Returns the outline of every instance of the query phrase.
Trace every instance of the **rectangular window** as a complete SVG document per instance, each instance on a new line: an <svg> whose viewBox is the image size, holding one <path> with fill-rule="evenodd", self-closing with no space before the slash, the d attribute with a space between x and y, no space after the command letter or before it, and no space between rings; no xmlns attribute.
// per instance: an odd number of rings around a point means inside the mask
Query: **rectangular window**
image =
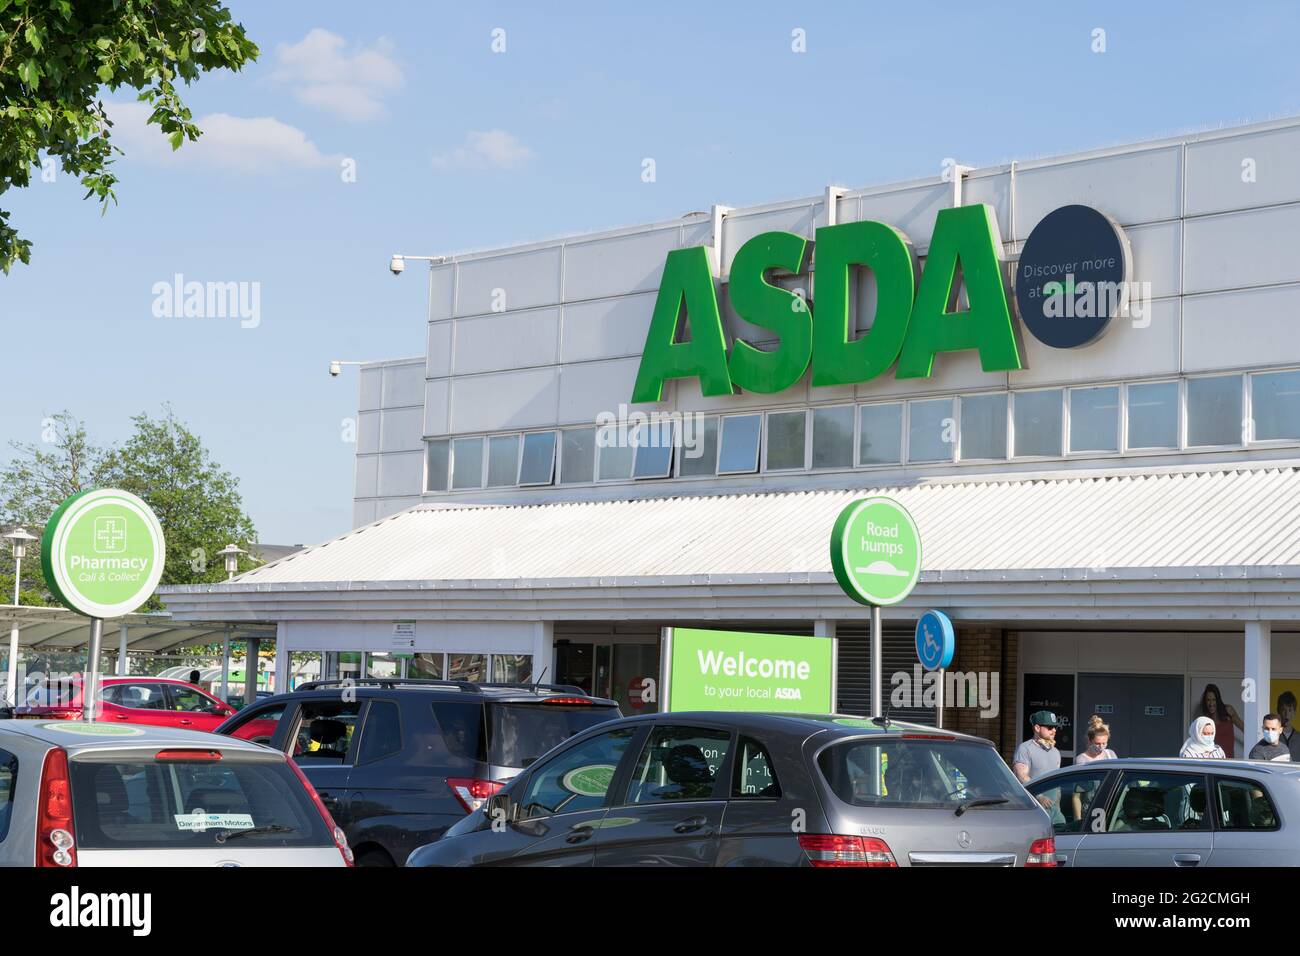
<svg viewBox="0 0 1300 956"><path fill-rule="evenodd" d="M598 434L598 476L600 480L626 480L631 477L634 451L629 442L626 432L620 433L618 428L611 426L600 430Z"/></svg>
<svg viewBox="0 0 1300 956"><path fill-rule="evenodd" d="M1071 388L1069 395L1069 415L1070 421L1069 440L1071 452L1094 452L1119 451L1119 386Z"/></svg>
<svg viewBox="0 0 1300 956"><path fill-rule="evenodd" d="M758 467L760 436L762 416L755 414L724 417L722 421L721 443L718 470L718 474L756 473Z"/></svg>
<svg viewBox="0 0 1300 956"><path fill-rule="evenodd" d="M1007 455L1007 394L961 396L960 448L962 460L993 459L1005 459Z"/></svg>
<svg viewBox="0 0 1300 956"><path fill-rule="evenodd" d="M953 457L954 424L953 419L953 403L951 399L909 402L909 435L908 462L932 462L951 461Z"/></svg>
<svg viewBox="0 0 1300 956"><path fill-rule="evenodd" d="M806 467L805 454L807 419L806 411L767 413L767 453L765 470L801 469Z"/></svg>
<svg viewBox="0 0 1300 956"><path fill-rule="evenodd" d="M359 718L361 704L356 702L311 701L301 705L297 721L297 728L293 736L294 741L293 759L302 765L324 764L341 765L345 763L351 741Z"/></svg>
<svg viewBox="0 0 1300 956"><path fill-rule="evenodd" d="M1127 445L1129 449L1178 448L1179 382L1158 382L1156 383L1132 384L1127 386Z"/></svg>
<svg viewBox="0 0 1300 956"><path fill-rule="evenodd" d="M1063 394L1060 389L1020 392L1015 393L1013 401L1014 453L1017 457L1034 456L1060 456L1062 452L1062 418Z"/></svg>
<svg viewBox="0 0 1300 956"><path fill-rule="evenodd" d="M433 492L439 492L448 490L449 450L449 441L444 439L427 442L426 457L427 461L426 472L426 491Z"/></svg>
<svg viewBox="0 0 1300 956"><path fill-rule="evenodd" d="M1262 373L1251 376L1253 440L1300 440L1300 371Z"/></svg>
<svg viewBox="0 0 1300 956"><path fill-rule="evenodd" d="M739 758L736 763L735 776L731 795L732 799L776 799L780 797L780 790L771 759L763 746L751 738L741 737L739 741Z"/></svg>
<svg viewBox="0 0 1300 956"><path fill-rule="evenodd" d="M590 428L570 429L561 432L562 440L560 465L561 471L560 484L584 483L593 481L595 474L595 427Z"/></svg>
<svg viewBox="0 0 1300 956"><path fill-rule="evenodd" d="M440 652L434 653L417 653L409 660L407 672L408 677L422 679L444 679L444 655Z"/></svg>
<svg viewBox="0 0 1300 956"><path fill-rule="evenodd" d="M491 668L491 680L495 682L518 683L529 682L532 678L532 656L527 654L493 654Z"/></svg>
<svg viewBox="0 0 1300 956"><path fill-rule="evenodd" d="M16 757L7 751L0 749L0 844L5 840L13 811L18 769L18 762Z"/></svg>
<svg viewBox="0 0 1300 956"><path fill-rule="evenodd" d="M1099 770L1094 773L1072 775L1065 780L1050 786L1041 787L1032 785L1032 795L1046 808L1055 833L1082 833L1090 817L1090 808L1106 777L1106 771Z"/></svg>
<svg viewBox="0 0 1300 956"><path fill-rule="evenodd" d="M721 730L659 725L654 728L638 759L628 791L626 804L642 804L684 800L705 800L714 796L717 772L724 762L730 745L730 733Z"/></svg>
<svg viewBox="0 0 1300 956"><path fill-rule="evenodd" d="M1202 378L1187 379L1187 443L1189 447L1241 444L1242 438L1242 380L1240 374Z"/></svg>
<svg viewBox="0 0 1300 956"><path fill-rule="evenodd" d="M450 653L448 657L448 679L456 681L482 682L488 679L487 672L488 660L486 654L460 653Z"/></svg>
<svg viewBox="0 0 1300 956"><path fill-rule="evenodd" d="M671 476L674 445L674 424L670 421L644 425L637 428L634 452L633 477L637 479L654 478L663 478Z"/></svg>
<svg viewBox="0 0 1300 956"><path fill-rule="evenodd" d="M372 700L368 708L358 749L357 764L364 764L400 753L402 749L401 723L397 704L390 701Z"/></svg>
<svg viewBox="0 0 1300 956"><path fill-rule="evenodd" d="M854 405L832 407L813 408L813 430L812 465L813 469L830 468L849 468L853 466Z"/></svg>
<svg viewBox="0 0 1300 956"><path fill-rule="evenodd" d="M902 413L903 407L901 403L865 405L859 408L859 438L858 465L896 464L901 463L902 431Z"/></svg>
<svg viewBox="0 0 1300 956"><path fill-rule="evenodd" d="M714 475L717 470L719 421L717 417L688 414L683 418L682 425L683 432L682 445L679 454L679 475L686 477Z"/></svg>
<svg viewBox="0 0 1300 956"><path fill-rule="evenodd" d="M1219 830L1275 830L1279 828L1279 818L1271 800L1262 786L1252 781L1233 779L1216 779L1216 794L1220 817Z"/></svg>
<svg viewBox="0 0 1300 956"><path fill-rule="evenodd" d="M511 486L516 485L520 436L515 435L496 436L489 439L487 487Z"/></svg>
<svg viewBox="0 0 1300 956"><path fill-rule="evenodd" d="M1107 822L1105 833L1206 830L1211 829L1207 811L1205 779L1201 776L1145 771L1126 771L1121 778L1118 795L1113 801L1110 818Z"/></svg>
<svg viewBox="0 0 1300 956"><path fill-rule="evenodd" d="M556 433L552 431L524 434L523 447L520 463L519 485L548 485L553 482L556 445Z"/></svg>
<svg viewBox="0 0 1300 956"><path fill-rule="evenodd" d="M457 439L453 440L452 485L453 490L481 488L483 483L483 438L471 438L469 439Z"/></svg>

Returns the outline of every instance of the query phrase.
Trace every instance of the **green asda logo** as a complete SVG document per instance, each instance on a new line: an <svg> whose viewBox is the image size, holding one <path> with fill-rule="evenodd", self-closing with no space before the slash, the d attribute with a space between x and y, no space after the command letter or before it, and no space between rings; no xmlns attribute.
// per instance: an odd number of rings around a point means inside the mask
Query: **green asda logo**
<svg viewBox="0 0 1300 956"><path fill-rule="evenodd" d="M780 345L768 352L738 338L728 357L709 253L704 246L669 251L633 394L632 402L660 402L665 380L698 376L704 396L731 395L737 388L756 393L778 393L796 384L811 367L813 386L854 384L875 378L897 363L897 378L929 378L937 353L977 349L985 372L1023 368L1007 292L997 225L991 206L979 204L943 209L938 214L924 272L917 284L912 246L903 232L876 220L846 223L816 229L816 305L768 280L774 270L802 275L810 265L814 243L792 233L775 231L754 236L739 249L732 264L728 291L732 306L742 319L775 333ZM850 292L854 266L870 268L877 282L877 306L869 333L855 337ZM957 312L954 299L963 284L969 308ZM689 338L678 334L684 314L689 320Z"/></svg>

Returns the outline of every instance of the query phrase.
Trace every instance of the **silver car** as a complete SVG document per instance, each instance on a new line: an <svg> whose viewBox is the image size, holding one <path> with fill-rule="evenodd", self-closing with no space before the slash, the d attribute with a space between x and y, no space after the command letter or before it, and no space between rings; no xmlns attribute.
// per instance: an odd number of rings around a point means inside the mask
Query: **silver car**
<svg viewBox="0 0 1300 956"><path fill-rule="evenodd" d="M1057 770L1030 783L1027 788L1047 811L1053 823L1057 862L1061 866L1158 867L1282 866L1300 864L1300 764L1237 760L1163 758L1129 758L1094 762Z"/></svg>
<svg viewBox="0 0 1300 956"><path fill-rule="evenodd" d="M283 754L247 741L186 730L137 725L0 719L0 866L65 868L95 866L350 866L352 852L310 784Z"/></svg>

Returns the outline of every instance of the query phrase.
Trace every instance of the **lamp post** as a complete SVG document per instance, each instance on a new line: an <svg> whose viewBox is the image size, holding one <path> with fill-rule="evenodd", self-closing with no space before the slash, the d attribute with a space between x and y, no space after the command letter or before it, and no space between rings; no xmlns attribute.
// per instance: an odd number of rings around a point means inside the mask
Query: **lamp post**
<svg viewBox="0 0 1300 956"><path fill-rule="evenodd" d="M36 536L30 534L20 526L3 536L11 541L15 563L14 586L14 605L16 609L20 601L21 561L25 555L27 542L36 540ZM6 691L7 700L10 707L17 706L18 700L16 683L19 634L19 625L16 613L11 628Z"/></svg>
<svg viewBox="0 0 1300 956"><path fill-rule="evenodd" d="M245 550L240 548L232 542L216 554L224 558L225 569L228 574L228 580L232 579L235 574L238 570L238 564L239 556L249 553Z"/></svg>

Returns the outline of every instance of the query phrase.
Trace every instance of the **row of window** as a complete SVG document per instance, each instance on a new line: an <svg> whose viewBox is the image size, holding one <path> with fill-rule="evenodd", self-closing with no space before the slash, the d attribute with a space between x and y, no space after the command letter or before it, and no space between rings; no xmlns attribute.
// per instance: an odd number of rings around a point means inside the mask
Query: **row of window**
<svg viewBox="0 0 1300 956"><path fill-rule="evenodd" d="M643 423L632 429L586 427L495 436L431 440L427 444L426 490L430 492L679 477L697 477L939 463L997 461L1241 446L1259 443L1300 441L1300 370L1209 376L1146 382L974 394L940 398L708 416L687 415L672 421Z"/></svg>
<svg viewBox="0 0 1300 956"><path fill-rule="evenodd" d="M423 652L403 656L388 652L324 652L321 675L322 679L363 678L408 678L465 681L527 682L532 679L532 654L503 654Z"/></svg>

